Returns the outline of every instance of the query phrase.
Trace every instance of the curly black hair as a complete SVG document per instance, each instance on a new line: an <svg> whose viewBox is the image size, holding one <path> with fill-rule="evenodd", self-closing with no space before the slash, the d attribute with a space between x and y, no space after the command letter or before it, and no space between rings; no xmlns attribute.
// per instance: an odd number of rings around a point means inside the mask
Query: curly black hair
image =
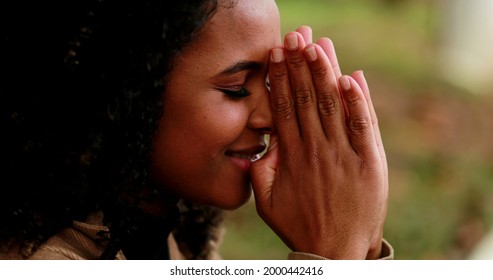
<svg viewBox="0 0 493 280"><path fill-rule="evenodd" d="M90 212L103 211L104 221L111 233L109 243L101 258L113 259L138 226L140 194L143 188L151 185L149 155L153 147L152 140L163 107L161 101L167 75L172 68L174 59L186 45L191 42L218 7L218 0L190 0L168 1L146 0L132 1L100 0L30 1L3 1L0 5L0 67L3 77L0 82L2 132L2 177L0 203L0 245L4 247L16 244L26 258L42 243L75 220L84 219ZM189 258L205 258L211 229L220 223L220 210L183 203L182 214L175 231L178 240L187 244ZM180 235L180 231L188 232L187 225L192 225L195 236Z"/></svg>

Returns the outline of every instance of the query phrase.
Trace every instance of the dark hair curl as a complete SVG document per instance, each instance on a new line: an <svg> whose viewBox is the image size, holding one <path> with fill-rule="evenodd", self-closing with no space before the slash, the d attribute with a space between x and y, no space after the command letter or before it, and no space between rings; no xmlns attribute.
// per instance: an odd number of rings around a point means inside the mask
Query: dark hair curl
<svg viewBox="0 0 493 280"><path fill-rule="evenodd" d="M168 73L172 68L173 60L187 44L191 42L217 8L218 2L212 0L160 1L72 0L68 1L5 1L0 4L0 46L0 68L4 76L0 83L2 132L2 192L0 199L0 245L20 244L22 254L27 257L43 242L67 226L75 219L83 219L91 212L102 211L112 236L102 258L114 258L137 225L139 195L143 187L152 184L149 177L149 154L152 149L152 141L162 109L161 98ZM206 222L190 224L197 235L187 238L189 258L202 258L206 255L207 243L212 237L207 232L220 223L219 211L213 208L194 206L189 206L176 234L187 231L186 225L202 216L207 217ZM130 204L128 197L134 198Z"/></svg>

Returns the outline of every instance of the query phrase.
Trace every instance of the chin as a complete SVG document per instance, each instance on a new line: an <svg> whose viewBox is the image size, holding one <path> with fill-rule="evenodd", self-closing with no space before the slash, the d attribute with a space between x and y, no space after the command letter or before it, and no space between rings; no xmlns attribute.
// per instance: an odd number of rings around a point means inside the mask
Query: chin
<svg viewBox="0 0 493 280"><path fill-rule="evenodd" d="M219 197L208 203L206 204L216 207L220 208L224 210L234 210L240 207L246 203L250 198L252 194L251 188L249 188L248 191L225 197Z"/></svg>

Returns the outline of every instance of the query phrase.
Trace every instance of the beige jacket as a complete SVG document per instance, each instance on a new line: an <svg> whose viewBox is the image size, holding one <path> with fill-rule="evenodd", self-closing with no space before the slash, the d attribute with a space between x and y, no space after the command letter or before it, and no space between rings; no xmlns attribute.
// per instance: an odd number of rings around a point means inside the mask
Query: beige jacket
<svg viewBox="0 0 493 280"><path fill-rule="evenodd" d="M66 228L58 234L52 237L38 248L29 258L31 260L73 260L98 259L103 252L106 245L107 239L97 235L102 231L108 231L107 227L102 225L102 213L97 213L89 216L85 222L74 221L72 227ZM168 240L171 259L179 260L184 258L171 234ZM289 254L288 259L297 260L308 260L325 259L319 256L307 253L297 252L293 252ZM389 243L384 240L382 255L382 259L393 259L393 250ZM16 249L9 252L0 252L0 259L22 259ZM220 243L212 244L212 252L209 259L220 259L219 250ZM116 257L117 260L126 260L121 250Z"/></svg>

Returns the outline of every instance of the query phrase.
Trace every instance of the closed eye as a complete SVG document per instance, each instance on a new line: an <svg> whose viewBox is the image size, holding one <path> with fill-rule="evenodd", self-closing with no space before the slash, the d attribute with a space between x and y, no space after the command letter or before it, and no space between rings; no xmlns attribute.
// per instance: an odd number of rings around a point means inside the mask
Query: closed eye
<svg viewBox="0 0 493 280"><path fill-rule="evenodd" d="M251 95L251 93L244 87L242 87L237 90L224 89L220 89L221 91L229 97L233 99L237 99L247 97Z"/></svg>

